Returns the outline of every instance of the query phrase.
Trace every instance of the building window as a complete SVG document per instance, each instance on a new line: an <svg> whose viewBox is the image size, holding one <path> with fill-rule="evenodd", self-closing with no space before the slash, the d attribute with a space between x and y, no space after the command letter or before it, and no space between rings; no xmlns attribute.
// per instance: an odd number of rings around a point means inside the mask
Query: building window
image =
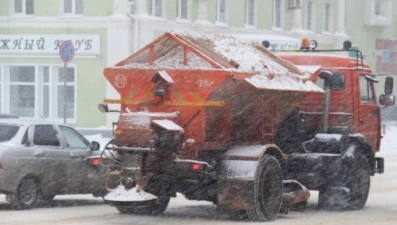
<svg viewBox="0 0 397 225"><path fill-rule="evenodd" d="M389 50L385 50L387 49L383 50L382 55L382 62L385 63L389 63L391 62L390 57L391 59L391 51Z"/></svg>
<svg viewBox="0 0 397 225"><path fill-rule="evenodd" d="M35 91L36 87L35 86L35 66L10 66L10 85L9 89L10 89L9 93L10 103L10 113L13 114L18 115L22 117L35 117Z"/></svg>
<svg viewBox="0 0 397 225"><path fill-rule="evenodd" d="M276 28L281 28L282 24L281 20L282 18L282 9L281 5L282 3L281 1L283 0L273 0L273 27Z"/></svg>
<svg viewBox="0 0 397 225"><path fill-rule="evenodd" d="M389 7L390 5L388 0L374 0L374 15L378 17L383 17L385 18L389 16Z"/></svg>
<svg viewBox="0 0 397 225"><path fill-rule="evenodd" d="M381 4L381 0L375 0L375 4L374 11L376 12L374 12L376 16L382 16Z"/></svg>
<svg viewBox="0 0 397 225"><path fill-rule="evenodd" d="M255 10L255 0L246 0L246 22L245 20L246 25L253 26L254 26Z"/></svg>
<svg viewBox="0 0 397 225"><path fill-rule="evenodd" d="M14 14L25 15L34 15L34 0L14 0Z"/></svg>
<svg viewBox="0 0 397 225"><path fill-rule="evenodd" d="M324 8L324 14L323 12L324 17L324 21L323 30L325 32L331 32L331 4L329 3L325 3Z"/></svg>
<svg viewBox="0 0 397 225"><path fill-rule="evenodd" d="M369 25L382 26L386 26L391 25L392 19L392 10L393 6L392 5L394 1L388 0L366 0L365 3L364 19L365 24Z"/></svg>
<svg viewBox="0 0 397 225"><path fill-rule="evenodd" d="M221 23L226 23L226 0L217 0L217 21Z"/></svg>
<svg viewBox="0 0 397 225"><path fill-rule="evenodd" d="M77 15L83 15L84 13L84 0L64 0L63 8L63 12L64 14Z"/></svg>
<svg viewBox="0 0 397 225"><path fill-rule="evenodd" d="M188 0L178 0L177 9L177 14L179 19L187 20L188 18Z"/></svg>
<svg viewBox="0 0 397 225"><path fill-rule="evenodd" d="M301 8L301 0L289 0L288 3L288 7L291 8Z"/></svg>
<svg viewBox="0 0 397 225"><path fill-rule="evenodd" d="M66 118L74 118L75 104L75 72L74 68L66 68L60 67L59 69L58 67L57 86L57 99L59 103L64 103L62 104L57 104L58 108L57 109L57 118L64 118L64 112L65 112L64 108L66 108L66 114ZM64 105L66 101L66 107Z"/></svg>
<svg viewBox="0 0 397 225"><path fill-rule="evenodd" d="M162 0L151 0L150 3L150 12L152 16L158 17L162 17L163 13L162 12Z"/></svg>
<svg viewBox="0 0 397 225"><path fill-rule="evenodd" d="M307 1L305 2L304 13L304 23L305 27L303 27L307 30L312 30L312 1Z"/></svg>
<svg viewBox="0 0 397 225"><path fill-rule="evenodd" d="M66 115L69 122L76 120L76 97L75 68L71 67L65 70L63 66L21 65L0 65L1 70L0 77L0 88L1 112L14 114L26 118L44 118L54 120L63 121L64 113L64 103L66 99ZM65 86L65 79L66 81L66 89Z"/></svg>

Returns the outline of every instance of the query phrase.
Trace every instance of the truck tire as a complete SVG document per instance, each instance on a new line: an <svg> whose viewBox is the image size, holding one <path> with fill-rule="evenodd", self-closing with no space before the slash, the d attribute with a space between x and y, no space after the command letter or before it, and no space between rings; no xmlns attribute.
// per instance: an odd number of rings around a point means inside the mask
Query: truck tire
<svg viewBox="0 0 397 225"><path fill-rule="evenodd" d="M349 210L357 210L361 209L365 206L368 196L370 188L370 168L369 163L367 159L363 154L359 154L355 163L354 167L351 172L349 176L348 186L350 189L350 199Z"/></svg>
<svg viewBox="0 0 397 225"><path fill-rule="evenodd" d="M369 192L370 186L370 167L368 161L365 156L361 154L357 154L353 165L347 173L348 178L347 182L346 187L333 188L329 187L320 188L319 193L319 207L324 209L340 211L343 210L358 210L363 208L367 200ZM349 190L342 192L337 190L342 190L344 188Z"/></svg>
<svg viewBox="0 0 397 225"><path fill-rule="evenodd" d="M231 217L234 219L242 220L247 219L255 221L261 221L261 222L274 220L279 212L282 204L282 194L283 190L282 177L282 171L279 163L276 158L270 155L264 155L259 164L256 172L254 184L254 195L255 205L254 209L250 210L244 210L230 209L228 210Z"/></svg>
<svg viewBox="0 0 397 225"><path fill-rule="evenodd" d="M145 206L145 207L138 205L140 204L135 202L133 206L116 206L117 209L120 213L125 214L130 214L151 215L158 215L164 212L169 204L170 198L169 196L158 196L158 202L155 204L149 206ZM142 204L146 205L146 202Z"/></svg>

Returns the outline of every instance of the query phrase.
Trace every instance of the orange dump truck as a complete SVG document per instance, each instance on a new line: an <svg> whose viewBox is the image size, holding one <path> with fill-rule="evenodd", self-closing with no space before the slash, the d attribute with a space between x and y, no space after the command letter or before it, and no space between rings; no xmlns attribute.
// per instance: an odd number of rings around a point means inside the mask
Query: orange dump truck
<svg viewBox="0 0 397 225"><path fill-rule="evenodd" d="M266 221L275 219L278 213L290 210L304 210L311 190L320 190L319 204L325 208L350 209L361 209L365 204L369 189L370 175L383 171L383 160L374 156L379 147L380 131L380 119L379 108L376 104L373 84L376 80L362 60L338 56L316 56L285 54L277 56L259 44L222 35L177 33L168 32L119 63L104 70L107 79L120 94L120 99L107 99L98 108L104 112L119 112L120 116L116 126L114 139L106 146L103 156L112 159L113 163L109 165L109 179L118 179L118 187L110 187L105 201L123 213L158 214L165 210L171 197L175 197L177 192L192 200L206 200L229 212L233 218ZM387 94L381 95L381 103L388 104L394 103L389 84ZM107 104L120 104L120 108L111 110Z"/></svg>

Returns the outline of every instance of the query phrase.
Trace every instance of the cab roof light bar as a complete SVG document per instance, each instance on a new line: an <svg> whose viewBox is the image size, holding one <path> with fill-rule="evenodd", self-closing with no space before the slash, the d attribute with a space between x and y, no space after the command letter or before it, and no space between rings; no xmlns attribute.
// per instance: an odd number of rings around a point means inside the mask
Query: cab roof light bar
<svg viewBox="0 0 397 225"><path fill-rule="evenodd" d="M363 59L363 55L361 51L356 49L351 49L352 45L351 41L347 40L343 42L343 49L321 49L317 50L316 48L318 44L317 45L317 41L313 40L308 40L307 38L303 38L301 41L301 45L300 49L294 50L274 50L274 52L355 52L357 57L356 58L356 69L358 69L360 60L361 64L362 69L364 66ZM262 42L262 45L266 48L270 47L270 42L266 40Z"/></svg>

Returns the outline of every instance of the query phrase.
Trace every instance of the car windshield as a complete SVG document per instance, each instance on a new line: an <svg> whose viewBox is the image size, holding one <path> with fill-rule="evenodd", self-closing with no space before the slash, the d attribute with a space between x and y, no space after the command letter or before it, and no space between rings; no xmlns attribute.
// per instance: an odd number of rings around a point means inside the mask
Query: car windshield
<svg viewBox="0 0 397 225"><path fill-rule="evenodd" d="M0 125L0 142L5 142L10 140L15 136L18 131L20 127L16 125L9 125L4 124Z"/></svg>

